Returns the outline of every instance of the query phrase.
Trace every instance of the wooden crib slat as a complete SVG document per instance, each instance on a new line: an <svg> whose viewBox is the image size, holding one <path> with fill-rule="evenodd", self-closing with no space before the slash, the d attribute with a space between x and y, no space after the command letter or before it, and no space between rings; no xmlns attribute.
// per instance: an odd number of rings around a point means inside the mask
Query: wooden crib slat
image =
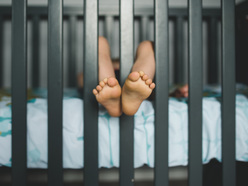
<svg viewBox="0 0 248 186"><path fill-rule="evenodd" d="M218 21L216 17L211 17L209 22L208 23L208 42L209 40L208 49L208 82L209 84L218 83L218 42L217 44L218 38Z"/></svg>
<svg viewBox="0 0 248 186"><path fill-rule="evenodd" d="M0 15L0 88L3 87L3 26L4 20L3 22L3 17L4 16Z"/></svg>
<svg viewBox="0 0 248 186"><path fill-rule="evenodd" d="M40 45L39 37L40 35L40 27L39 25L40 21L40 17L37 15L35 15L32 19L32 53L32 86L33 88L37 88L39 85L39 57L40 51L39 53Z"/></svg>
<svg viewBox="0 0 248 186"><path fill-rule="evenodd" d="M184 56L183 51L184 45L183 34L185 34L181 31L184 30L183 26L184 20L182 16L178 16L176 19L175 25L176 29L175 42L175 66L174 75L175 83L180 84L184 83L187 81L183 78L185 77L184 74L185 74L184 71L185 67L183 58Z"/></svg>
<svg viewBox="0 0 248 186"><path fill-rule="evenodd" d="M189 177L188 181L190 186L202 186L202 91L202 84L203 79L202 75L203 71L202 58L202 0L190 0L188 9L189 13L189 32L188 30L189 38L189 106L188 104L189 118L189 161L188 165L189 173Z"/></svg>
<svg viewBox="0 0 248 186"><path fill-rule="evenodd" d="M27 129L27 124L26 126L27 118L27 61L27 33L26 35L27 27L26 14L27 0L21 0L19 1L13 1L12 4L12 73L12 135L12 185L15 186L22 185L26 185L26 177L27 155L27 135L26 137Z"/></svg>
<svg viewBox="0 0 248 186"><path fill-rule="evenodd" d="M236 185L236 178L235 149L235 37L235 19L234 21L235 15L235 0L222 0L222 158L223 166L222 164L223 172L223 186L232 186Z"/></svg>
<svg viewBox="0 0 248 186"><path fill-rule="evenodd" d="M155 10L155 48L156 70L156 79L155 102L155 186L165 186L169 185L169 180L168 175L169 177L168 158L168 123L169 119L168 110L168 104L169 82L169 46L168 30L169 32L168 25L168 0L155 0L154 6Z"/></svg>
<svg viewBox="0 0 248 186"><path fill-rule="evenodd" d="M75 16L70 16L69 21L69 30L68 34L69 36L69 46L68 51L69 49L69 54L68 59L69 57L68 64L68 71L69 79L68 86L71 87L75 87L76 85L76 51L76 36L77 32L76 25L77 17Z"/></svg>
<svg viewBox="0 0 248 186"><path fill-rule="evenodd" d="M98 6L98 0L85 0L84 3L84 39L84 186L98 186L98 104L92 91L98 83Z"/></svg>
<svg viewBox="0 0 248 186"><path fill-rule="evenodd" d="M48 9L48 185L53 186L59 186L63 184L63 149L62 145L63 133L62 131L63 127L63 78L63 37L62 39L63 31L63 25L62 21L63 9L63 0L49 0Z"/></svg>
<svg viewBox="0 0 248 186"><path fill-rule="evenodd" d="M134 47L133 40L134 39L133 35L134 29L133 25L134 13L134 4L133 0L119 0L120 10L120 67L121 65L120 74L120 81L121 85L123 85L127 77L130 72L134 59L133 51ZM127 116L123 114L120 118L120 176L120 186L133 186L134 176L134 159L133 161L134 153L134 118L130 116Z"/></svg>

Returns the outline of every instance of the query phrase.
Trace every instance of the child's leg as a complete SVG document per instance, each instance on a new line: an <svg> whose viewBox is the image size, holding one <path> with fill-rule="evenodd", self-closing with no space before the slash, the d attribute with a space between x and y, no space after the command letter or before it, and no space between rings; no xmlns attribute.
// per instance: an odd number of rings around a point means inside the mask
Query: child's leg
<svg viewBox="0 0 248 186"><path fill-rule="evenodd" d="M153 43L149 41L143 41L139 46L137 50L135 63L134 64L131 72L126 80L124 85L122 89L122 110L125 114L130 115L134 115L137 111L139 107L143 100L147 99L150 95L155 87L155 85L152 81L154 77L155 73L155 59L154 54Z"/></svg>
<svg viewBox="0 0 248 186"><path fill-rule="evenodd" d="M110 48L107 41L104 37L99 37L99 83L93 91L93 93L96 97L97 101L105 107L110 115L113 116L120 116L121 114L121 106L120 102L121 88L115 76L113 65L111 59L110 52Z"/></svg>

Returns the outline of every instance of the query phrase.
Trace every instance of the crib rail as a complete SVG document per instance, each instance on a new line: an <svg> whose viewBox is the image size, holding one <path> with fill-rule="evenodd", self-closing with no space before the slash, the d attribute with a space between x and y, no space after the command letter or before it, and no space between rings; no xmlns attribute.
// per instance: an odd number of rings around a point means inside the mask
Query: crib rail
<svg viewBox="0 0 248 186"><path fill-rule="evenodd" d="M222 0L222 152L223 174L223 185L236 185L236 171L235 157L236 153L235 148L235 90L235 51L234 28L235 23L234 21L235 15L234 10L235 12L235 2L231 0Z"/></svg>
<svg viewBox="0 0 248 186"><path fill-rule="evenodd" d="M189 45L188 58L189 56L189 74L188 80L189 82L189 105L188 103L189 131L188 135L189 141L189 156L188 160L189 170L189 177L188 179L189 185L200 186L202 185L202 94L203 90L202 71L203 73L202 66L203 68L202 61L202 0L189 0L189 25L188 29Z"/></svg>
<svg viewBox="0 0 248 186"><path fill-rule="evenodd" d="M63 13L68 12L74 14L69 20L71 28L70 32L75 34L75 26L78 14L84 15L84 47L84 75L84 130L84 186L98 186L98 105L91 92L98 82L98 15L110 15L106 18L107 24L106 30L110 30L114 16L120 15L120 44L121 84L123 84L131 68L133 60L133 53L134 31L133 22L134 16L139 14L139 8L134 12L133 0L120 0L120 10L105 11L108 9L99 10L98 0L84 0L84 8L68 8L63 11L63 0L50 0L48 6L48 16L49 22L48 33L49 37L48 52L48 173L48 185L63 185L63 166L62 162L63 154L62 143L63 139L62 130L63 124L62 105L63 95L63 46ZM26 33L27 21L27 4L26 0L13 1L12 8L12 36L13 40L12 49L12 168L12 185L26 185L26 176L27 154L26 139L27 91ZM188 52L189 60L189 168L189 186L202 186L202 62L202 20L205 14L201 0L189 0L188 11L180 11L181 16L176 21L177 28L181 28L185 17L188 17L189 48ZM169 185L168 172L168 107L169 65L168 26L169 17L174 15L178 9L168 10L168 1L156 0L154 2L156 75L155 124L155 186ZM235 172L235 79L234 24L234 0L222 0L222 112L222 138L223 186L235 185L236 181ZM134 164L133 160L134 150L134 118L124 115L120 116L120 186L134 186ZM33 19L34 43L40 43L37 39L39 34L39 14L47 14L47 9L34 8L29 11L37 14ZM34 65L34 75L33 87L38 86L38 65ZM216 30L219 13L215 12L215 18L211 19L211 30ZM142 21L142 27L146 27L150 14L150 8ZM35 48L33 57L39 64L38 53L39 48ZM69 70L71 74L75 74L75 62ZM73 44L71 43L70 58L73 62ZM177 42L179 54L182 49ZM177 36L178 42L181 36L178 32ZM73 76L70 81L73 87ZM146 38L145 32L141 38ZM71 38L72 42L76 38ZM214 55L214 50L210 52ZM180 59L177 59L179 65ZM214 41L211 46L215 45Z"/></svg>
<svg viewBox="0 0 248 186"><path fill-rule="evenodd" d="M63 2L63 0L50 0L48 6L48 14L49 18L48 31L48 90L48 185L62 185L63 181L63 162L62 164L63 152L62 146L63 136L62 132L63 124L63 75L63 56L62 37L63 33L62 28Z"/></svg>
<svg viewBox="0 0 248 186"><path fill-rule="evenodd" d="M13 39L12 52L14 54L12 60L12 177L12 181L13 185L26 185L26 181L27 147L26 143L27 139L26 132L27 128L26 124L27 118L27 108L26 104L27 100L26 96L27 94L27 66L26 57L27 54L26 47L26 0L22 0L18 1L14 1L12 7L12 16L13 26L12 35Z"/></svg>
<svg viewBox="0 0 248 186"><path fill-rule="evenodd" d="M155 179L154 181L156 186L168 185L169 183L168 175L169 171L168 166L168 109L169 70L169 60L168 55L169 57L168 34L168 1L160 0L156 0L154 6L155 4L155 48L156 70L156 78L155 113L155 134L156 132L155 139Z"/></svg>
<svg viewBox="0 0 248 186"><path fill-rule="evenodd" d="M134 24L133 20L134 14L134 4L133 0L119 0L120 10L120 84L123 85L130 71L134 60L133 53L134 45L133 41L134 39L133 35L134 31ZM120 118L120 186L134 186L134 163L133 159L134 153L134 120L133 116L122 115Z"/></svg>
<svg viewBox="0 0 248 186"><path fill-rule="evenodd" d="M98 185L98 105L92 92L92 91L98 83L98 0L86 0L84 5L85 9L85 27L84 31L85 53L84 80L85 78L84 85L84 145L84 185Z"/></svg>

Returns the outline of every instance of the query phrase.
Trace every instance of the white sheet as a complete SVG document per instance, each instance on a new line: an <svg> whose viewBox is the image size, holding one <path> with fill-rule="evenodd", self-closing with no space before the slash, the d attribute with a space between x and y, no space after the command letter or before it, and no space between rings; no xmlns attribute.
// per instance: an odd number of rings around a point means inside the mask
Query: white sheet
<svg viewBox="0 0 248 186"><path fill-rule="evenodd" d="M83 115L82 100L77 98L65 98L63 101L63 137L63 166L66 168L80 168L84 166L83 157L83 145L84 141L83 134ZM28 140L28 167L47 168L47 100L39 98L29 101L27 108L28 108L27 126L28 130L27 136ZM169 99L169 166L187 165L188 161L188 141L187 104L183 101L179 101L173 98ZM151 102L144 101L135 116L134 159L135 167L139 167L146 164L152 168L154 165L154 110ZM214 98L203 98L203 155L202 159L203 163L209 162L212 158L216 158L221 162L221 128L220 103ZM119 167L119 119L111 117L108 115L104 108L100 107L99 116L99 167ZM240 161L248 161L248 101L246 97L242 95L236 95L236 159ZM11 166L11 107L7 104L11 101L9 97L4 97L0 103L0 165Z"/></svg>

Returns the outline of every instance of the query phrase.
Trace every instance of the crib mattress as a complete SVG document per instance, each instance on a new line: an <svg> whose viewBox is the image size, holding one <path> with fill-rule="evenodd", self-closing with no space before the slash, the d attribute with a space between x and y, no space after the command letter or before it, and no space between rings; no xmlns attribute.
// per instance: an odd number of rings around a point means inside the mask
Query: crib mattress
<svg viewBox="0 0 248 186"><path fill-rule="evenodd" d="M82 168L84 165L83 148L84 144L83 109L83 100L78 98L65 97L63 101L63 168ZM27 105L27 166L30 168L47 168L47 156L48 152L47 147L47 100L43 98L30 99ZM169 98L169 166L188 165L188 123L187 104L185 100L180 100L173 98ZM154 111L152 102L148 101L144 101L135 115L134 138L134 167L139 167L145 164L151 167L154 167ZM221 161L221 106L219 100L213 97L203 97L203 148L202 163L208 163L213 157ZM114 117L110 117L104 108L99 106L99 167L119 167L119 118ZM243 95L236 95L236 160L243 161L248 161L248 99ZM0 165L5 166L11 166L11 109L10 105L11 97L2 97L0 104Z"/></svg>

